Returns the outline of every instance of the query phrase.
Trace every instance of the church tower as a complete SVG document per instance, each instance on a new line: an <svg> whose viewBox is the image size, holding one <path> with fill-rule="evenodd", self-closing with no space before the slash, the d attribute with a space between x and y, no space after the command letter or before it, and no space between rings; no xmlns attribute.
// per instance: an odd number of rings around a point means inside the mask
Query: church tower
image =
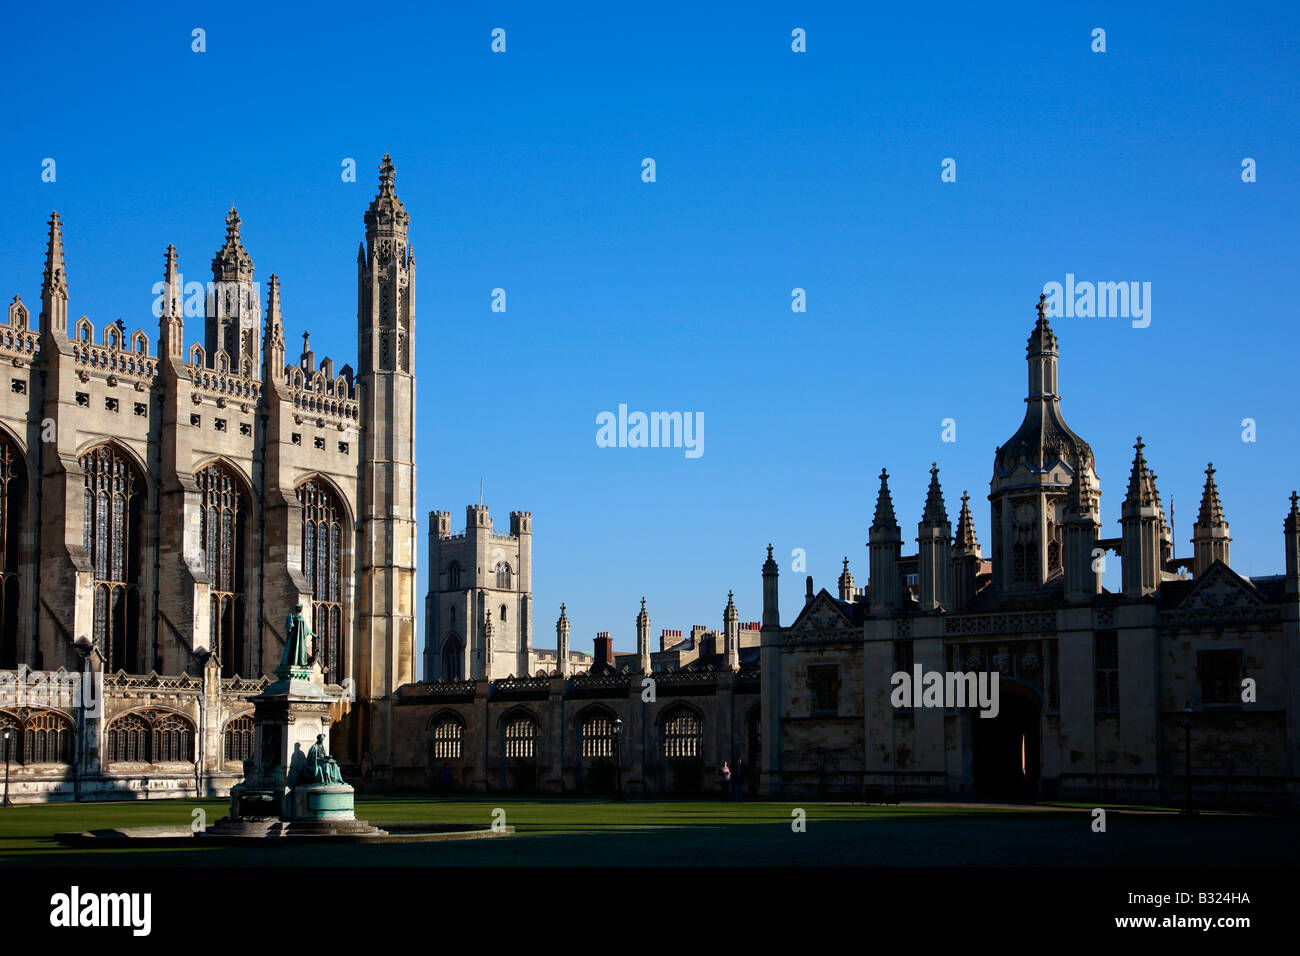
<svg viewBox="0 0 1300 956"><path fill-rule="evenodd" d="M241 240L241 219L233 205L226 218L226 240L212 260L213 281L209 286L206 299L205 349L209 368L222 371L221 353L229 364L224 369L236 374L255 377L261 372L260 344L261 336L261 312L260 297L253 279L254 266Z"/></svg>
<svg viewBox="0 0 1300 956"><path fill-rule="evenodd" d="M1058 388L1058 343L1046 315L1046 295L1039 297L1037 321L1027 343L1028 389L1026 414L1017 432L996 450L994 474L990 484L993 583L1001 592L1034 591L1063 574L1063 529L1069 505L1068 496L1072 483L1087 472L1091 496L1100 495L1091 447L1067 426L1062 416Z"/></svg>
<svg viewBox="0 0 1300 956"><path fill-rule="evenodd" d="M358 254L358 369L363 447L358 465L357 606L354 663L359 695L365 702L361 716L377 772L390 762L393 752L391 708L394 691L415 679L416 640L415 636L417 535L415 451L415 382L412 357L415 304L415 260L408 242L409 215L394 190L394 165L386 153L380 167L379 191L365 215L365 241Z"/></svg>

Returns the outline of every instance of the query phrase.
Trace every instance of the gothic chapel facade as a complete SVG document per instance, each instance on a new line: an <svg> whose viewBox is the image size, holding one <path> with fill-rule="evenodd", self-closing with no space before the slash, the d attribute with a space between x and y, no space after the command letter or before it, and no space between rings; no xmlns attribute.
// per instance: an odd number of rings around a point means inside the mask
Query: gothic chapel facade
<svg viewBox="0 0 1300 956"><path fill-rule="evenodd" d="M365 765L382 778L392 749L391 701L397 688L415 679L416 539L414 324L416 263L408 240L409 216L395 191L393 163L385 155L357 259L358 353L356 368L313 355L306 336L299 361L287 363L280 280L272 273L261 296L237 211L231 208L205 293L202 343L185 348L185 291L176 249L168 245L158 299L157 350L142 329L129 334L120 319L97 332L88 317L71 318L62 220L51 216L38 323L16 295L0 332L0 727L10 731L14 799L86 799L138 790L219 791L238 781L251 739L251 703L283 651L285 613L301 603L315 630L314 660L336 696L332 749L346 765ZM66 677L85 673L99 693L74 693Z"/></svg>

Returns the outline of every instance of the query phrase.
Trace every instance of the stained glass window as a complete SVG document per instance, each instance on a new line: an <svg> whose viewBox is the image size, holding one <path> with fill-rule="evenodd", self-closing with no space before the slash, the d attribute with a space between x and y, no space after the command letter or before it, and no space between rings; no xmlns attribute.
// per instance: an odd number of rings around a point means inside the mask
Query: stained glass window
<svg viewBox="0 0 1300 956"><path fill-rule="evenodd" d="M15 446L0 433L0 668L15 668L20 662L19 645L20 614L19 577L19 551L22 527L21 523L25 496L25 471L20 453Z"/></svg>
<svg viewBox="0 0 1300 956"><path fill-rule="evenodd" d="M127 457L113 446L103 445L90 450L79 459L85 478L83 538L94 575L94 639L107 658L106 670L140 670L139 651L140 612L139 601L140 546L139 515L143 487Z"/></svg>
<svg viewBox="0 0 1300 956"><path fill-rule="evenodd" d="M241 481L222 464L214 464L196 474L202 509L202 543L210 586L209 650L216 655L224 675L251 673L256 669L247 662L244 568L246 509Z"/></svg>
<svg viewBox="0 0 1300 956"><path fill-rule="evenodd" d="M312 613L312 629L316 636L314 652L328 682L337 684L347 676L343 664L343 622L345 618L342 605L343 555L345 513L337 495L320 479L311 479L298 487L297 496L302 508L302 527L303 574L313 592Z"/></svg>

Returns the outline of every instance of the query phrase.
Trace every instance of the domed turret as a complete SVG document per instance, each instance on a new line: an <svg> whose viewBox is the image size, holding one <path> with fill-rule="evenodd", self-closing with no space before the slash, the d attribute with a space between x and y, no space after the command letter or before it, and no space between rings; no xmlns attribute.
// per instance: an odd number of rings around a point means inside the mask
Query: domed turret
<svg viewBox="0 0 1300 956"><path fill-rule="evenodd" d="M1090 446L1065 423L1060 407L1057 384L1058 342L1046 315L1046 296L1040 296L1035 326L1027 342L1028 392L1025 416L1017 431L996 451L990 498L992 505L992 551L995 585L1003 590L1037 589L1062 572L1062 529L1070 486L1083 474L1087 474L1093 493L1098 495L1094 455Z"/></svg>

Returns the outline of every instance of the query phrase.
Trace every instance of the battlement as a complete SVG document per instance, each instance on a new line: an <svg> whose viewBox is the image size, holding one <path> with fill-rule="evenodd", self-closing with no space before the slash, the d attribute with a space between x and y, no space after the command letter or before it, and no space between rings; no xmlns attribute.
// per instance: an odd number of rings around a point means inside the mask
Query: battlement
<svg viewBox="0 0 1300 956"><path fill-rule="evenodd" d="M525 511L512 511L510 514L510 533L515 536L532 533L531 521L532 517L531 512Z"/></svg>

